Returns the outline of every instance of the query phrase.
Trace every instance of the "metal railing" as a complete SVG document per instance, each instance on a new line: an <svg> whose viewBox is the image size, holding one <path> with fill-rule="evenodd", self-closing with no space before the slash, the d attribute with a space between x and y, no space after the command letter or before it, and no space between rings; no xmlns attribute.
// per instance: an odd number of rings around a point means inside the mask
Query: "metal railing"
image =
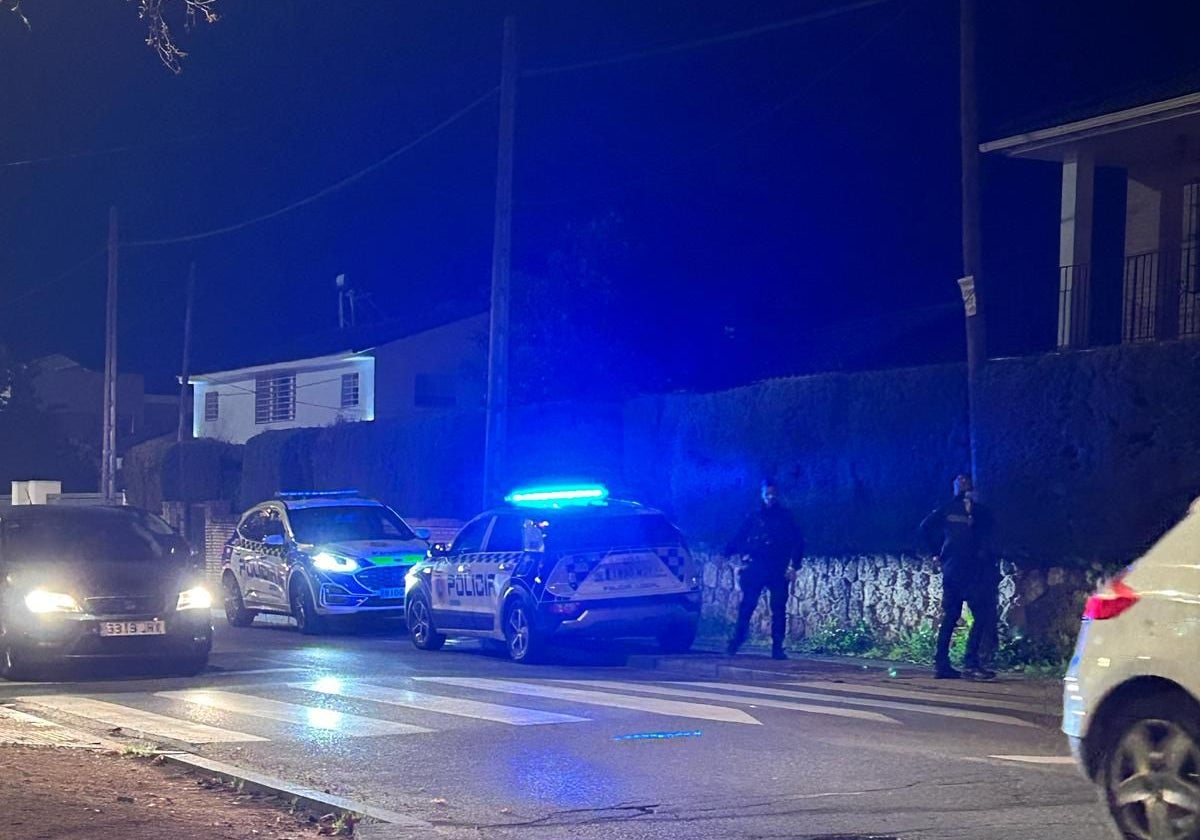
<svg viewBox="0 0 1200 840"><path fill-rule="evenodd" d="M1192 242L1175 249L1132 255L1125 260L1122 327L1122 341L1127 342L1140 342L1200 336L1200 289L1198 283L1200 272L1198 246Z"/></svg>
<svg viewBox="0 0 1200 840"><path fill-rule="evenodd" d="M1058 347L1062 349L1087 347L1089 339L1090 289L1091 266L1086 264L1060 267L1059 305L1058 312Z"/></svg>

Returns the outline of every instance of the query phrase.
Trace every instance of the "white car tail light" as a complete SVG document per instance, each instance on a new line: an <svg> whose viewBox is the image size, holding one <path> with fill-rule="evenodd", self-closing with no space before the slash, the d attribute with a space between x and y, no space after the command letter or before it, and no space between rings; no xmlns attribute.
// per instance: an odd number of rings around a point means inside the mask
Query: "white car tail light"
<svg viewBox="0 0 1200 840"><path fill-rule="evenodd" d="M1083 614L1083 619L1098 620L1104 620L1113 618L1123 613L1139 601L1140 596L1124 582L1124 573L1116 577L1106 586L1088 598Z"/></svg>

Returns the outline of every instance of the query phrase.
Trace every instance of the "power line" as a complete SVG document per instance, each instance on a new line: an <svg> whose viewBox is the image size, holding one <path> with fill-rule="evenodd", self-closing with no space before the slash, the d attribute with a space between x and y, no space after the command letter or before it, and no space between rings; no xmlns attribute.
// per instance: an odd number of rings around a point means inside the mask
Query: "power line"
<svg viewBox="0 0 1200 840"><path fill-rule="evenodd" d="M136 151L168 145L172 145L240 133L248 130L243 128L195 134L146 143L122 145L105 149L85 151L11 161L0 163L0 168L12 168L40 164L112 155L130 151Z"/></svg>
<svg viewBox="0 0 1200 840"><path fill-rule="evenodd" d="M106 254L107 248L102 248L50 279L37 283L23 293L5 302L5 307L9 308L14 306L62 281L81 269L100 256Z"/></svg>
<svg viewBox="0 0 1200 840"><path fill-rule="evenodd" d="M280 216L306 205L313 203L361 179L390 162L461 119L494 96L498 88L493 88L416 138L366 167L315 193L268 213L241 222L194 234L158 239L121 242L124 247L142 247L166 245L197 241L240 230Z"/></svg>
<svg viewBox="0 0 1200 840"><path fill-rule="evenodd" d="M891 1L887 0L864 0L849 5L719 35L673 44L563 65L526 70L522 75L528 77L536 77L628 62L656 56L692 50L718 44L741 40L838 16Z"/></svg>
<svg viewBox="0 0 1200 840"><path fill-rule="evenodd" d="M610 195L632 187L663 179L733 141L759 125L768 121L781 111L800 100L819 84L842 69L903 18L913 7L915 0L902 7L901 11L836 61L826 66L794 93L779 101L766 110L715 141L678 158L676 162L662 169L585 195L572 198L530 202L521 202L522 207L549 206L570 204ZM888 0L875 0L876 4Z"/></svg>

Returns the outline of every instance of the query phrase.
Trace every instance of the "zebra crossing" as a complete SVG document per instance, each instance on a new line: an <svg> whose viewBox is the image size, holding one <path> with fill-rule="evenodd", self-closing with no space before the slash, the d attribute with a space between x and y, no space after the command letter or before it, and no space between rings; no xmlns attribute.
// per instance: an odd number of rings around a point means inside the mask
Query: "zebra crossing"
<svg viewBox="0 0 1200 840"><path fill-rule="evenodd" d="M875 686L834 683L753 684L599 679L506 679L454 676L403 677L403 685L327 676L312 680L90 696L57 694L15 697L16 706L32 713L74 719L134 737L189 745L246 744L333 736L351 738L419 737L466 726L537 727L577 726L629 719L630 713L742 728L773 725L783 718L822 716L863 724L889 727L930 726L951 718L1020 729L1038 726L1012 713L1030 711L1000 700L989 707L983 699L931 692L926 702L919 694Z"/></svg>

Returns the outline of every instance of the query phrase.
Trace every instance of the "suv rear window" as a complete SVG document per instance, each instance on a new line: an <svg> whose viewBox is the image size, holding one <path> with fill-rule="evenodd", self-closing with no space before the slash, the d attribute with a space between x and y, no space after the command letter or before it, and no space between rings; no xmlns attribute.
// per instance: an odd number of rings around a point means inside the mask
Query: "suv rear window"
<svg viewBox="0 0 1200 840"><path fill-rule="evenodd" d="M574 552L641 547L658 547L680 545L684 542L681 534L664 516L653 514L631 514L614 516L588 516L566 517L550 521L542 526L547 550L558 552Z"/></svg>

